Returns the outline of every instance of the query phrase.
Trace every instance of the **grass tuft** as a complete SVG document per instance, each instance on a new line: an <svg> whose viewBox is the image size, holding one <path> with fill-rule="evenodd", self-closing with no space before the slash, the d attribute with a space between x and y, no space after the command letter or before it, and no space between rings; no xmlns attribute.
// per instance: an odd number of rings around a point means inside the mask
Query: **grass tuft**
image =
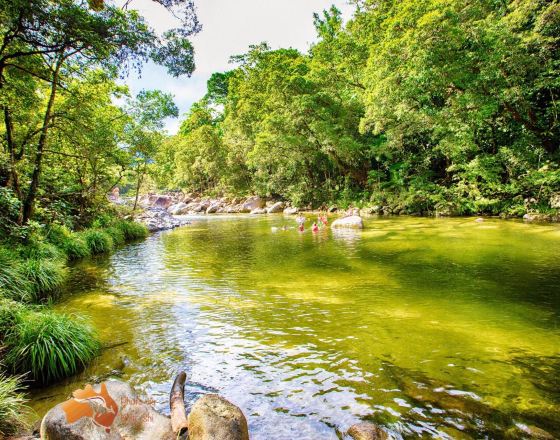
<svg viewBox="0 0 560 440"><path fill-rule="evenodd" d="M20 313L17 318L17 322L7 334L5 338L5 344L8 348L5 360L7 367L16 373L26 374L34 380L42 384L48 384L60 379L73 375L85 367L99 352L100 344L93 329L82 319L75 316L56 313L50 310L32 311Z"/></svg>
<svg viewBox="0 0 560 440"><path fill-rule="evenodd" d="M84 232L84 237L91 253L95 255L95 254L108 253L113 249L114 245L113 241L110 235L101 230L96 229L92 229Z"/></svg>
<svg viewBox="0 0 560 440"><path fill-rule="evenodd" d="M124 232L119 228L114 226L105 229L104 232L110 236L113 241L114 246L119 246L125 243L126 241L125 235Z"/></svg>
<svg viewBox="0 0 560 440"><path fill-rule="evenodd" d="M31 286L31 302L39 302L53 297L63 285L66 279L68 272L66 266L60 261L52 260L29 259L22 262L23 274Z"/></svg>
<svg viewBox="0 0 560 440"><path fill-rule="evenodd" d="M69 259L73 260L86 257L90 255L90 250L83 235L72 232L64 226L58 225L51 225L47 234L47 240L51 243L64 251Z"/></svg>
<svg viewBox="0 0 560 440"><path fill-rule="evenodd" d="M19 260L18 255L11 251L0 247L0 297L8 298L21 301L29 301L32 296L32 286L28 279L24 276L21 260Z"/></svg>
<svg viewBox="0 0 560 440"><path fill-rule="evenodd" d="M122 220L117 222L115 226L123 232L126 239L128 241L146 238L148 235L148 230L145 225L136 222L130 221Z"/></svg>
<svg viewBox="0 0 560 440"><path fill-rule="evenodd" d="M29 411L25 404L27 400L21 390L21 377L7 377L0 374L0 439L12 435L25 428L26 424L26 417Z"/></svg>

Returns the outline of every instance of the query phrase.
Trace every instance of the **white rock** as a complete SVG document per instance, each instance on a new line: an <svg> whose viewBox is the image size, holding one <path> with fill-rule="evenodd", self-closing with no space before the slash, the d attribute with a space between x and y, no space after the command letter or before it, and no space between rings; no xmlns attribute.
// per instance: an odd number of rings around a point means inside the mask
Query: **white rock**
<svg viewBox="0 0 560 440"><path fill-rule="evenodd" d="M287 215L294 215L298 213L299 211L300 210L296 207L289 207L285 209L284 209L283 213Z"/></svg>
<svg viewBox="0 0 560 440"><path fill-rule="evenodd" d="M331 228L346 228L363 229L363 219L359 216L353 215L346 217L337 219L332 223Z"/></svg>

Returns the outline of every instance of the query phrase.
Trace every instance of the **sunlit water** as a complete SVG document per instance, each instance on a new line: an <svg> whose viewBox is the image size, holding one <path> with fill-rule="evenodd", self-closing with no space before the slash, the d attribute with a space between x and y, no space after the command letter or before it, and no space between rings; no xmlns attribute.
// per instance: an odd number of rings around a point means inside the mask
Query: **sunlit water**
<svg viewBox="0 0 560 440"><path fill-rule="evenodd" d="M146 241L125 247L109 257L80 263L73 271L72 294L57 308L89 316L105 344L118 346L105 350L98 360L81 375L59 385L35 392L32 404L39 416L85 383L119 373L142 394L154 397L160 411L168 412L168 394L176 372L188 371L187 405L203 393L218 392L242 408L247 417L252 440L335 439L352 424L364 419L380 423L397 437L500 438L517 423L539 427L557 436L560 432L560 227L556 225L532 225L500 220L395 218L367 220L364 231L273 231L272 227L295 226L294 219L279 215L264 217L211 217L194 219L191 225L149 237Z"/></svg>

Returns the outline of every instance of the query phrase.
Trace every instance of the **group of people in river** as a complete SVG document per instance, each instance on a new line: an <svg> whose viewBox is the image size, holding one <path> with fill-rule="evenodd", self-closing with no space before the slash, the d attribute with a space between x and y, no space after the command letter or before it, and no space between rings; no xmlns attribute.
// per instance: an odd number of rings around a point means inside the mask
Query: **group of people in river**
<svg viewBox="0 0 560 440"><path fill-rule="evenodd" d="M311 229L313 233L317 233L328 226L328 220L326 215L319 215L316 221L312 223ZM301 214L296 217L297 228L299 232L305 232L305 226L306 218ZM280 228L276 227L272 227L272 231L282 230L286 230L293 229L293 227L289 227L285 225Z"/></svg>
<svg viewBox="0 0 560 440"><path fill-rule="evenodd" d="M311 228L313 233L317 233L322 229L328 227L328 221L326 216L320 215L317 219L317 221L313 223ZM296 216L296 221L298 225L298 229L301 233L305 231L305 224L306 218L301 215Z"/></svg>
<svg viewBox="0 0 560 440"><path fill-rule="evenodd" d="M317 221L312 224L312 232L316 234L320 230L327 227L328 225L328 221L326 216L322 215L320 215L317 219ZM298 225L298 229L301 233L305 231L305 223L306 219L303 215L299 215L296 217L296 221Z"/></svg>

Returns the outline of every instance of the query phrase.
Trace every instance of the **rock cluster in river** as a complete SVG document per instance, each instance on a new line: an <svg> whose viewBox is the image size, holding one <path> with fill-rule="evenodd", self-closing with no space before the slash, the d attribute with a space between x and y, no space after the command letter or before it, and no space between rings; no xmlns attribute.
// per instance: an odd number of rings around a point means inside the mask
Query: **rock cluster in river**
<svg viewBox="0 0 560 440"><path fill-rule="evenodd" d="M175 217L166 209L161 207L147 207L140 215L136 217L136 220L146 225L146 226L150 232L155 232L155 231L171 229L189 223L188 220Z"/></svg>

